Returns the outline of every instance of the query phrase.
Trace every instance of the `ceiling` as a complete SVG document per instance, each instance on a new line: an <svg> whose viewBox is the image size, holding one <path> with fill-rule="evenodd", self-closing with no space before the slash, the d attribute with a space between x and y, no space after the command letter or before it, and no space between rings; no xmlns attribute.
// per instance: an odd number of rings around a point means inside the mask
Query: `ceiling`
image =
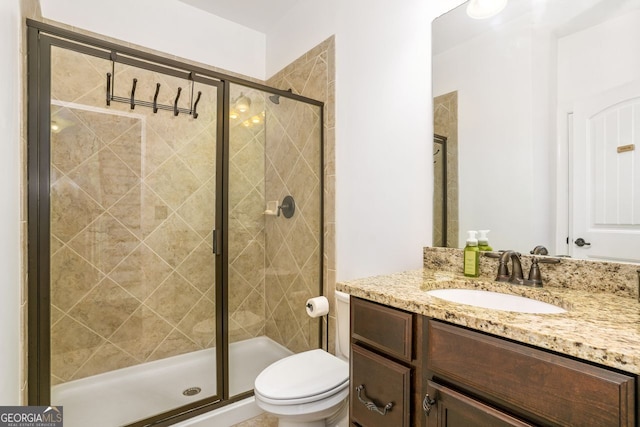
<svg viewBox="0 0 640 427"><path fill-rule="evenodd" d="M260 32L265 33L275 25L285 13L302 0L244 0L240 1L220 0L178 0L207 12Z"/></svg>
<svg viewBox="0 0 640 427"><path fill-rule="evenodd" d="M467 41L485 32L490 31L509 21L529 16L528 22L532 29L545 29L552 32L558 37L563 37L624 13L640 9L640 0L510 0L505 9L499 14L490 19L482 20L471 19L466 14L466 3L436 19L432 24L433 38L433 54L439 54L459 44Z"/></svg>

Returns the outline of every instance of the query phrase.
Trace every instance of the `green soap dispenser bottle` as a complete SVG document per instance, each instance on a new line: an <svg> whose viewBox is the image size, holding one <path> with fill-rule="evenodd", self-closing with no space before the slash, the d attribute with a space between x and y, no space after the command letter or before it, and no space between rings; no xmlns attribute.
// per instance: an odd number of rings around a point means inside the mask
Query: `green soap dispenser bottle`
<svg viewBox="0 0 640 427"><path fill-rule="evenodd" d="M478 241L476 238L476 231L468 231L468 238L466 241L466 245L464 249L464 258L463 267L464 275L468 277L479 277L479 252Z"/></svg>
<svg viewBox="0 0 640 427"><path fill-rule="evenodd" d="M491 246L489 244L487 233L491 231L490 230L479 230L478 245L479 250L482 251L491 251L493 250Z"/></svg>

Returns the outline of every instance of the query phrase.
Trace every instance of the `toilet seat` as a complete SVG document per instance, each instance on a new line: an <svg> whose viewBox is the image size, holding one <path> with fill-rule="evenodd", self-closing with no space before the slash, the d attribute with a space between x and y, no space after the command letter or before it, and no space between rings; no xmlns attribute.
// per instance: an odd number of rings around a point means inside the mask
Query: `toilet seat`
<svg viewBox="0 0 640 427"><path fill-rule="evenodd" d="M348 363L320 349L316 349L292 355L274 363L261 372L256 379L254 390L256 397L263 402L278 406L293 405L318 401L335 395L348 387L349 377L349 368Z"/></svg>

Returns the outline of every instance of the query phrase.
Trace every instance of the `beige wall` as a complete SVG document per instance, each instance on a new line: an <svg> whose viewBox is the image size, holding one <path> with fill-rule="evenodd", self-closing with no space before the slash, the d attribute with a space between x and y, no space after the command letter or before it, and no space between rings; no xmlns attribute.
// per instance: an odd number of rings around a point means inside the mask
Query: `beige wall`
<svg viewBox="0 0 640 427"><path fill-rule="evenodd" d="M54 384L107 371L215 346L215 296L213 291L215 270L211 235L215 219L216 99L215 87L201 85L196 88L203 92L197 120L186 114L174 116L172 112L141 107L131 110L127 104L113 102L106 108L104 96L106 73L111 71L111 62L56 47L52 48L51 224L51 311L52 380ZM137 78L136 99L152 101L156 82L162 83L158 102L170 106L179 86L183 87L182 107L189 108L188 81L116 64L114 84L116 95L127 97L133 78Z"/></svg>
<svg viewBox="0 0 640 427"><path fill-rule="evenodd" d="M230 119L229 176L229 204L228 253L229 257L228 280L229 299L228 303L229 315L229 341L233 342L264 335L265 331L265 219L263 213L265 209L265 181L264 177L265 165L265 127L264 123L265 97L263 92L232 84L230 96L232 103L241 96L248 97L251 101L250 108L244 113L238 112L238 118ZM253 124L252 118L260 121Z"/></svg>
<svg viewBox="0 0 640 427"><path fill-rule="evenodd" d="M113 103L108 112L104 102L104 80L111 63L54 48L53 98L73 105L58 103L51 111L65 128L53 137L52 204L52 304L52 379L54 384L89 375L212 346L216 336L213 328L214 296L208 280L214 269L201 270L195 266L211 265L211 216L214 177L205 173L215 170L209 141L216 127L212 109L197 119L160 110L155 116L149 108L137 107L132 113L126 104ZM307 143L319 137L319 110L281 98L281 104L266 106L273 117L270 130L289 137L298 154L282 162L282 156L295 150L276 151L276 143L264 158L265 133L238 128L231 131L231 170L244 168L241 179L230 190L230 232L238 238L229 247L230 271L230 336L231 342L265 334L297 352L318 346L318 321L307 318L303 301L319 294L319 174L319 146ZM333 103L325 105L325 248L324 255L325 292L335 286L333 243L333 143ZM332 99L333 81L328 75L333 56L333 38L304 56L303 70L309 71L302 95L327 101ZM156 81L162 81L162 94L172 98L179 83L167 77L118 66L116 71L118 95L127 96L132 77L138 78L137 94L150 101ZM272 187L267 200L281 200L285 193L299 194L297 215L290 221L264 217L265 169L282 178L293 168L296 172ZM265 111L264 93L248 91L258 111ZM271 274L284 262L293 262L295 274ZM271 223L278 229L269 245L265 243L265 227ZM95 251L89 243L111 246ZM117 179L107 178L107 169L118 174ZM166 249L169 241L177 241L177 246ZM284 77L293 70L289 67L281 73ZM148 269L152 262L161 269ZM265 286L266 279L276 286ZM168 97L160 102L172 104Z"/></svg>
<svg viewBox="0 0 640 427"><path fill-rule="evenodd" d="M230 187L230 198L235 200L233 188L246 188L240 194L251 193L250 198L263 198L263 205L254 203L243 219L255 218L252 225L239 226L234 210L232 201L229 235L231 264L229 281L230 340L234 341L264 334L296 353L318 347L320 319L310 319L305 310L305 300L320 294L320 238L321 234L320 183L320 108L280 97L277 104L269 100L267 94L232 85L231 102L243 94L251 99L251 110L231 120ZM328 89L328 54L333 45L330 38L270 80L267 84L326 102ZM296 210L292 219L262 214L268 202L280 204L286 195L291 195L296 201ZM244 151L263 150L263 164L256 163L240 172L247 157ZM253 124L251 118L264 117L264 122ZM279 85L274 84L280 76L284 76ZM246 170L252 171L253 177L247 176Z"/></svg>
<svg viewBox="0 0 640 427"><path fill-rule="evenodd" d="M324 231L324 251L323 255L324 263L324 273L323 294L329 298L331 310L329 320L330 339L329 344L333 352L335 324L334 297L336 272L335 253L335 80L335 42L332 36L300 57L268 80L269 85L285 90L291 90L295 93L324 102L324 172ZM296 314L289 314L289 317L298 317L302 329L308 325L311 334L316 330L314 324L305 322L299 311ZM300 311L300 302L291 301L289 305ZM315 284L308 284L309 290L317 292Z"/></svg>

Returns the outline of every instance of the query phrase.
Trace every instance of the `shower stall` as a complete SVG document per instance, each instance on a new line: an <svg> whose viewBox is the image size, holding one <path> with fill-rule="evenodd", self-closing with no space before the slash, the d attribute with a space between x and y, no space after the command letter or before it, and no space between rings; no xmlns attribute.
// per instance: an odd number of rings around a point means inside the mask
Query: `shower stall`
<svg viewBox="0 0 640 427"><path fill-rule="evenodd" d="M322 293L323 231L322 103L284 91L35 22L29 21L29 126L28 130L29 288L29 405L63 405L66 426L128 426L167 425L251 396L255 377L267 365L290 354L320 347L322 322L306 316L305 300Z"/></svg>

